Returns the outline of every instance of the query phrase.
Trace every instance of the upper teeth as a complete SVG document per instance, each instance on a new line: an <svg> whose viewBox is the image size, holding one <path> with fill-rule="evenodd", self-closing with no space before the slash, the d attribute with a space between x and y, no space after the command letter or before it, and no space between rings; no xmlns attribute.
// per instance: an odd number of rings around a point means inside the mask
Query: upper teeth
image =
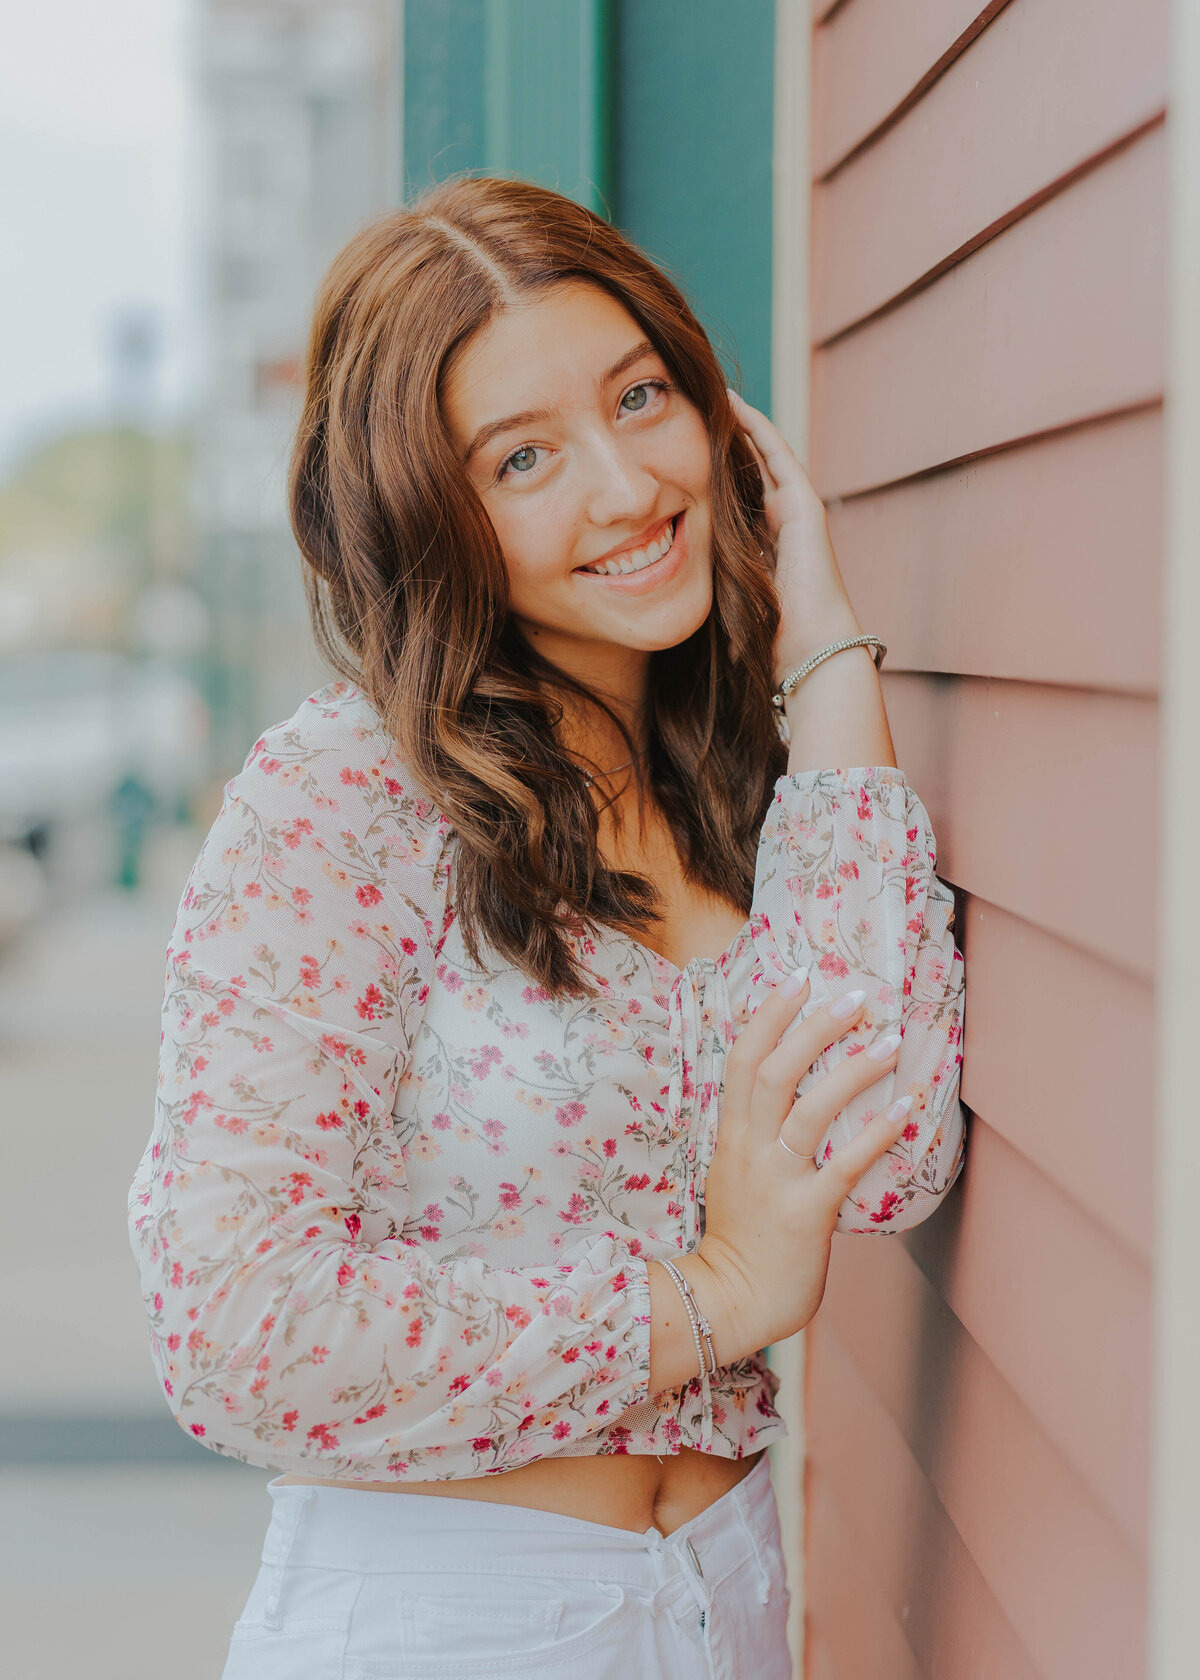
<svg viewBox="0 0 1200 1680"><path fill-rule="evenodd" d="M608 575L626 574L643 569L663 557L672 545L676 520L672 519L659 539L651 545L584 568L586 571Z"/></svg>

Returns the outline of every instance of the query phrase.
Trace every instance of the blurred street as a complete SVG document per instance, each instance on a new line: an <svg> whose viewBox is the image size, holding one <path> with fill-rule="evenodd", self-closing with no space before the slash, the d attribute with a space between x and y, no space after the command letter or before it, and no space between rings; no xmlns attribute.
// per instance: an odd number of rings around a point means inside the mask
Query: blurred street
<svg viewBox="0 0 1200 1680"><path fill-rule="evenodd" d="M0 1501L0 1669L8 1680L219 1680L231 1628L249 1594L270 1515L269 1472L218 1457L176 1426L154 1376L126 1212L129 1185L152 1128L165 950L179 895L227 780L259 734L327 678L313 649L283 486L312 293L322 269L356 226L397 200L401 173L398 8L389 0L54 0L11 12L0 62L0 205L14 259L0 277L5 378L0 390L0 1106L7 1194L0 1230Z"/></svg>
<svg viewBox="0 0 1200 1680"><path fill-rule="evenodd" d="M200 839L193 829L164 829L155 836L146 886L135 894L114 888L73 895L0 952L0 1110L5 1116L11 1196L0 1239L7 1288L0 1304L0 1326L9 1355L3 1412L126 1415L167 1410L154 1381L136 1275L125 1229L125 1201L129 1180L149 1135L154 1095L163 959L177 899Z"/></svg>
<svg viewBox="0 0 1200 1680"><path fill-rule="evenodd" d="M67 900L0 953L0 1114L4 1116L9 1178L0 1250L5 1286L0 1299L0 1332L5 1350L4 1406L0 1421L0 1625L4 1630L4 1672L15 1680L164 1680L218 1680L229 1631L249 1592L269 1514L268 1471L244 1467L194 1446L174 1424L152 1373L135 1267L126 1235L125 1202L130 1177L150 1132L163 956L177 899L201 837L196 828L165 827L150 833L141 891L110 888Z"/></svg>
<svg viewBox="0 0 1200 1680"><path fill-rule="evenodd" d="M229 1634L250 1590L269 1514L268 1473L232 1464L227 1468L171 1469L131 1465L0 1469L0 1504L5 1514L0 1550L0 1624L4 1631L4 1673L15 1680L219 1680Z"/></svg>

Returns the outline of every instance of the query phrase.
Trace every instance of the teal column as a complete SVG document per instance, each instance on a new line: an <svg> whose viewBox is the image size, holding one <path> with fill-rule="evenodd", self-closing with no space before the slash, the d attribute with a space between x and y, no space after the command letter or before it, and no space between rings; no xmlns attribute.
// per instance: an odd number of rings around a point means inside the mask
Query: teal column
<svg viewBox="0 0 1200 1680"><path fill-rule="evenodd" d="M612 170L609 84L612 67L612 7L608 0L560 0L534 5L528 0L484 0L486 23L484 90L485 165L488 173L520 178L548 186L607 216L611 214Z"/></svg>
<svg viewBox="0 0 1200 1680"><path fill-rule="evenodd" d="M742 390L750 402L766 411L770 404L774 35L774 0L619 0L616 66L614 71L617 168L617 222L679 282L731 374L740 368Z"/></svg>
<svg viewBox="0 0 1200 1680"><path fill-rule="evenodd" d="M486 153L484 115L485 0L409 0L404 9L403 165L405 200L426 187L462 171L483 173Z"/></svg>

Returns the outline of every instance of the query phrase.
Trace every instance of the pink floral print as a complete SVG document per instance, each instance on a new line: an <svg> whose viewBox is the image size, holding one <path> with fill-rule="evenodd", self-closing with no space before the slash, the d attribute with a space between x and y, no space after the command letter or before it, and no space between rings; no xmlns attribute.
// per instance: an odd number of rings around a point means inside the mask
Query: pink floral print
<svg viewBox="0 0 1200 1680"><path fill-rule="evenodd" d="M826 1156L900 1092L917 1098L906 1134L845 1201L838 1228L876 1234L906 1229L932 1212L961 1167L962 958L952 941L953 897L937 877L928 816L897 769L828 769L780 778L763 826L751 916L725 951L682 968L614 929L569 936L601 995L552 998L512 965L477 968L467 959L453 905L455 834L397 757L380 719L357 688L334 682L261 738L234 780L189 878L168 949L156 1122L129 1192L130 1237L141 1275L154 1364L177 1422L214 1451L268 1467L359 1480L446 1480L501 1472L543 1456L704 1450L733 1459L785 1433L773 1403L778 1381L760 1354L721 1369L706 1400L699 1380L650 1396L648 1259L691 1249L702 1235L704 1183L717 1135L725 1058L764 984L803 962L814 970L806 1013L853 986L869 993L863 1024L827 1050L799 1088L888 1030L904 1032L897 1067L842 1110L821 1147Z"/></svg>

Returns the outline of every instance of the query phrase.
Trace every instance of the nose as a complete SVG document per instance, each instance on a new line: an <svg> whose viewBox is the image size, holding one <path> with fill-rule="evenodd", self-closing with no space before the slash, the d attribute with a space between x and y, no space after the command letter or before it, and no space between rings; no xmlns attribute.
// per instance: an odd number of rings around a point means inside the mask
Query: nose
<svg viewBox="0 0 1200 1680"><path fill-rule="evenodd" d="M587 513L596 526L609 526L626 523L636 527L638 521L647 522L658 505L660 490L658 479L641 457L634 441L603 431L592 436L585 454Z"/></svg>

